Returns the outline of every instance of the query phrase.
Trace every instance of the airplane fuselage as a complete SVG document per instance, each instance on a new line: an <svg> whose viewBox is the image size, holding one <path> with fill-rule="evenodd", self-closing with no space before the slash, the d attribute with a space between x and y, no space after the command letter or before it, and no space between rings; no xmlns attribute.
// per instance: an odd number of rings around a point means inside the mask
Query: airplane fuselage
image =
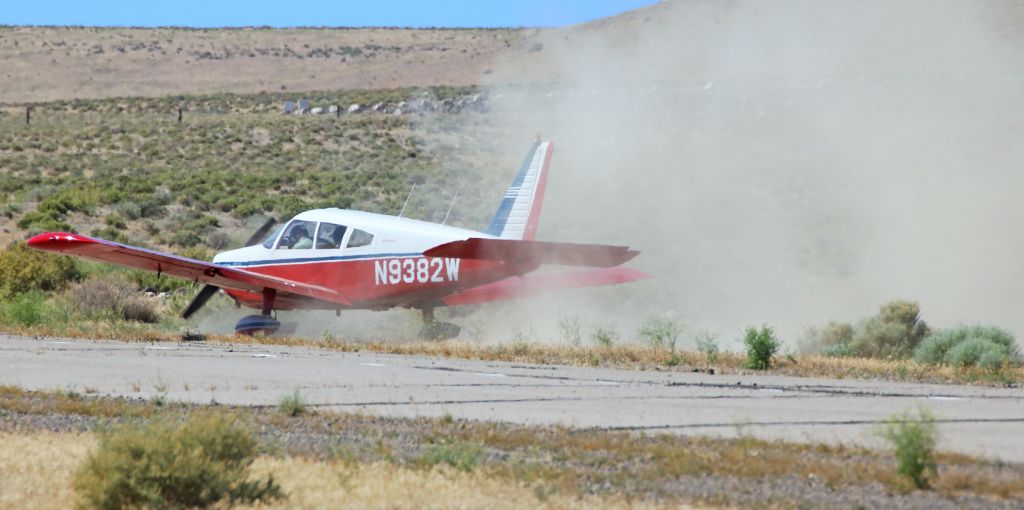
<svg viewBox="0 0 1024 510"><path fill-rule="evenodd" d="M405 218L341 209L319 209L301 213L268 237L263 243L218 254L212 261L216 264L324 287L340 292L352 303L351 307L297 297L277 299L276 309L312 308L329 309L355 308L362 309L383 309L399 306L425 307L441 296L529 271L535 268L513 267L503 262L442 257L425 257L423 252L436 245L471 238L496 238L479 232ZM257 293L225 289L226 293L243 306L260 308L263 296ZM289 235L296 226L303 226L311 242L288 244L296 235ZM332 238L338 228L344 228L344 233Z"/></svg>

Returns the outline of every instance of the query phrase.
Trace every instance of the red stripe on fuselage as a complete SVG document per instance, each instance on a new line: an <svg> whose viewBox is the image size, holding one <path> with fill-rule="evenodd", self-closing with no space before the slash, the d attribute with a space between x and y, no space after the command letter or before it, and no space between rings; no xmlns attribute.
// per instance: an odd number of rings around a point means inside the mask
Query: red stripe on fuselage
<svg viewBox="0 0 1024 510"><path fill-rule="evenodd" d="M352 304L351 308L374 309L430 303L459 290L473 287L526 272L500 262L469 259L414 257L402 257L279 264L245 267L248 271L331 288L344 295ZM331 309L346 308L338 304L279 293L276 299L274 308L280 310L297 309ZM229 290L225 291L243 306L259 308L263 297L257 293ZM380 263L385 265L386 282L380 282ZM450 273L450 264L457 264L457 275ZM420 259L426 260L427 275L422 274L423 264ZM398 263L398 278L393 278L395 263ZM413 266L411 279L407 270L410 264ZM438 264L435 260L440 260L440 272L435 275Z"/></svg>

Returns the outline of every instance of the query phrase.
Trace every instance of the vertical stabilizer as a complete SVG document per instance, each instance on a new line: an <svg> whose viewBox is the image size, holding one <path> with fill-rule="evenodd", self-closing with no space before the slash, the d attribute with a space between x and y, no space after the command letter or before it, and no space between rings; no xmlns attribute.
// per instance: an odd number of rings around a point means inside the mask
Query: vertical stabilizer
<svg viewBox="0 0 1024 510"><path fill-rule="evenodd" d="M541 141L534 145L505 195L485 233L503 239L534 240L543 200L548 168L553 150L553 142Z"/></svg>

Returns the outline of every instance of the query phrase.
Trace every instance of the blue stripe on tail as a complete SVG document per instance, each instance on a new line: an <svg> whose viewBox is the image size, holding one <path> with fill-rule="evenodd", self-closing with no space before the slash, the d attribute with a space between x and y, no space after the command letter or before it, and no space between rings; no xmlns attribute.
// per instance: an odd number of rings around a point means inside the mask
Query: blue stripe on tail
<svg viewBox="0 0 1024 510"><path fill-rule="evenodd" d="M528 172L531 163L541 142L537 141L532 147L516 176L512 184L507 190L504 197L490 223L483 233L494 236L499 236L502 234L515 201L518 196L520 188Z"/></svg>

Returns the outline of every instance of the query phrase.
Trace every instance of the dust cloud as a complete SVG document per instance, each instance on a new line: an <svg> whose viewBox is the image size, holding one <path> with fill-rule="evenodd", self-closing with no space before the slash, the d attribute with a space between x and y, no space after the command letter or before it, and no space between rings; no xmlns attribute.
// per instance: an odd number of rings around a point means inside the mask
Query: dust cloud
<svg viewBox="0 0 1024 510"><path fill-rule="evenodd" d="M937 327L984 321L1024 334L1024 263L1023 146L1020 142L1024 101L1024 68L1016 24L1021 12L1012 2L912 1L689 1L663 2L621 18L567 28L540 36L543 49L533 61L511 63L489 74L492 109L484 123L467 126L477 138L490 135L494 153L520 156L538 131L556 144L538 239L631 245L643 254L631 264L656 278L620 287L558 293L544 299L491 305L482 311L489 338L557 339L559 319L580 318L584 342L595 327L614 326L623 339L635 336L636 327L649 316L670 313L691 329L715 332L728 344L746 324L773 324L790 346L805 328L831 320L853 320L873 314L881 303L898 297L920 301L924 318Z"/></svg>

